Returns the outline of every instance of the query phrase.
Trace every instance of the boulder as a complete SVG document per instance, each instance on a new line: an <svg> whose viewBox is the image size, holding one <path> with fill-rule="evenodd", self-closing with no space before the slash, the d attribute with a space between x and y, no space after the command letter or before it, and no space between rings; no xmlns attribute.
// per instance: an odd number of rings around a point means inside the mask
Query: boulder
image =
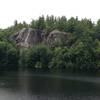
<svg viewBox="0 0 100 100"><path fill-rule="evenodd" d="M48 43L49 47L53 47L60 46L67 40L68 34L69 33L59 31L57 30L52 30L54 31L50 32L47 38L47 45Z"/></svg>

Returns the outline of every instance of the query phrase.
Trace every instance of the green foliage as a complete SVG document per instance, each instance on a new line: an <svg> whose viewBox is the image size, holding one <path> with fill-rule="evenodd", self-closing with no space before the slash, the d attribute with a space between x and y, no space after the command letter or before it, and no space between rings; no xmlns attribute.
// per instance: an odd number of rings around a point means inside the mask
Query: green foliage
<svg viewBox="0 0 100 100"><path fill-rule="evenodd" d="M16 49L17 48L15 48L10 44L9 43L0 41L0 70L11 70L9 69L13 70L17 69L18 63L18 53Z"/></svg>
<svg viewBox="0 0 100 100"><path fill-rule="evenodd" d="M54 52L53 50L54 54L53 58L49 66L50 68L55 69L61 69L62 70L66 68L67 66L67 61L65 56L68 54L68 49L66 48L61 49L63 48L55 48Z"/></svg>
<svg viewBox="0 0 100 100"><path fill-rule="evenodd" d="M29 56L28 59L29 57L28 61L28 65L31 69L38 68L48 69L48 65L52 57L52 53L48 47L44 45L36 45L38 46L34 46L29 52Z"/></svg>
<svg viewBox="0 0 100 100"><path fill-rule="evenodd" d="M77 70L86 71L95 71L96 65L96 64L95 61L96 63L95 59L96 61L95 56L95 52L93 48L92 47L88 47L87 44L83 43L84 42L79 42L76 46L71 48L72 53L72 57L73 59L72 60L75 64L77 68Z"/></svg>

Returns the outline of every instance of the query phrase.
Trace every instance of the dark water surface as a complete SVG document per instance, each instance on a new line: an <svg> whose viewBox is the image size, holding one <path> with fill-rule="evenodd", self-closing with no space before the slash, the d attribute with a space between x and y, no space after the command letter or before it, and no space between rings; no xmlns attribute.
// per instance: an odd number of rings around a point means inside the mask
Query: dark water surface
<svg viewBox="0 0 100 100"><path fill-rule="evenodd" d="M14 72L7 72L9 73L1 74L0 77L0 100L100 100L100 77L87 76L71 75L65 75L43 74L30 74L27 72L16 73Z"/></svg>

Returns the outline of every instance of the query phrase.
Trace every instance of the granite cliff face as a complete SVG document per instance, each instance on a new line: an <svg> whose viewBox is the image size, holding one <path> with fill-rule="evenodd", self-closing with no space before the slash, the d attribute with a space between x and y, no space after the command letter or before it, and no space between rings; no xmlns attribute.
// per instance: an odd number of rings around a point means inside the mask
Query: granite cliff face
<svg viewBox="0 0 100 100"><path fill-rule="evenodd" d="M18 47L30 47L34 45L42 42L43 40L42 34L43 34L41 30L35 30L31 28L24 28L18 32L14 34L10 37L10 40L15 42Z"/></svg>
<svg viewBox="0 0 100 100"><path fill-rule="evenodd" d="M44 43L50 47L52 47L60 45L62 42L67 40L68 34L67 33L56 30L53 31L49 33L50 34L46 37L44 32L42 30L38 30L30 28L23 28L23 29L16 33L10 36L10 40L15 42L18 47L27 47L25 48L31 47L35 45L40 43Z"/></svg>

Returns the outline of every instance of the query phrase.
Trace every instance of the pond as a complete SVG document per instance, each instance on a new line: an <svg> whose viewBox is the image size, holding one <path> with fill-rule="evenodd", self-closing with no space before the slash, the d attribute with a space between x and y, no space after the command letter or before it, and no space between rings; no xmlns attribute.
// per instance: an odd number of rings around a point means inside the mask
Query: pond
<svg viewBox="0 0 100 100"><path fill-rule="evenodd" d="M17 72L6 72L0 75L0 100L100 100L100 77L88 76L81 76L72 74L70 75L51 74L50 73L48 74L39 74L35 73L23 72L15 73Z"/></svg>

